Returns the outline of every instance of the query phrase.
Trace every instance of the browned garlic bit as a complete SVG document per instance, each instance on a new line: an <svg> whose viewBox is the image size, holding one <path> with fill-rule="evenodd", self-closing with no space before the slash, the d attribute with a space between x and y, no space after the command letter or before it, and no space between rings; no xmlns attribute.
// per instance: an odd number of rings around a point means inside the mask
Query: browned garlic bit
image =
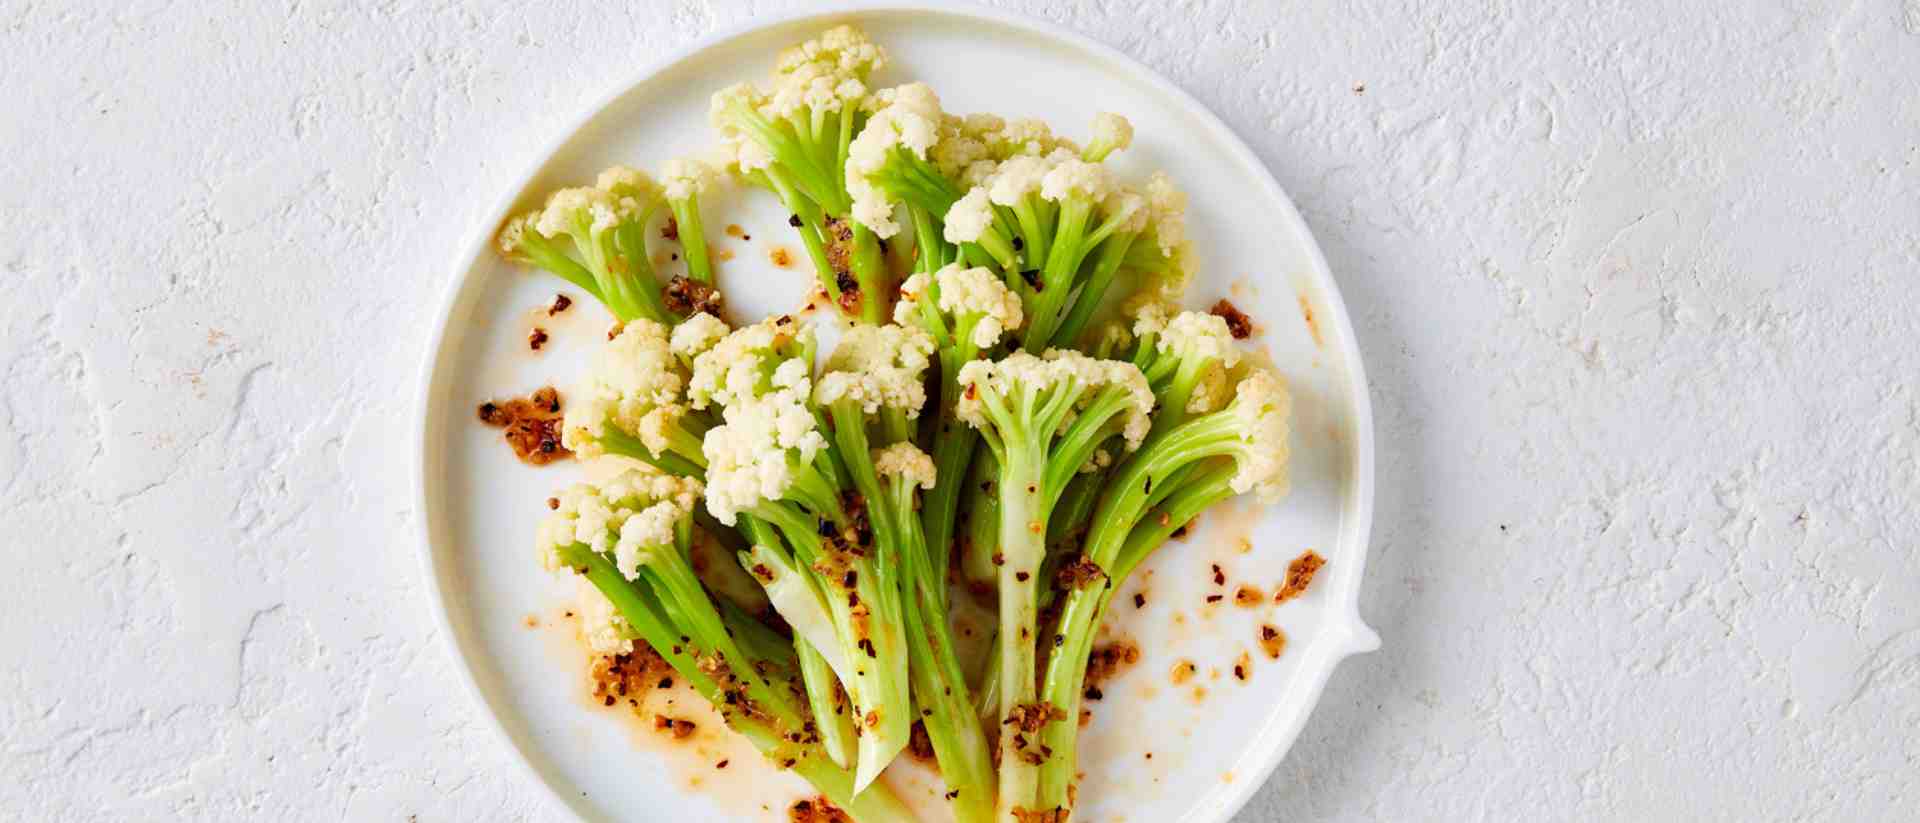
<svg viewBox="0 0 1920 823"><path fill-rule="evenodd" d="M1223 298L1212 307L1210 313L1225 320L1230 334L1234 339L1243 340L1251 336L1254 330L1251 318L1228 300Z"/></svg>
<svg viewBox="0 0 1920 823"><path fill-rule="evenodd" d="M1286 580L1274 598L1275 603L1284 602L1300 595L1306 591L1317 573L1325 564L1326 560L1312 549L1308 549L1289 564Z"/></svg>
<svg viewBox="0 0 1920 823"><path fill-rule="evenodd" d="M477 406L477 416L483 424L503 429L506 441L522 461L532 465L542 465L572 456L561 443L560 428L562 418L560 395L551 387L544 387L523 398L513 398L503 402L487 401Z"/></svg>
<svg viewBox="0 0 1920 823"><path fill-rule="evenodd" d="M1259 642L1268 659L1278 659L1286 647L1287 637L1283 631L1271 625L1262 625L1259 629Z"/></svg>

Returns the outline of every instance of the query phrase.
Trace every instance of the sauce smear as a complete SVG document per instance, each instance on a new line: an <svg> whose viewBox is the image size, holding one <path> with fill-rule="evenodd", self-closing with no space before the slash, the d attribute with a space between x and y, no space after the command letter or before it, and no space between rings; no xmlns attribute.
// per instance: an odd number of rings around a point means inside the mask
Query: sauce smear
<svg viewBox="0 0 1920 823"><path fill-rule="evenodd" d="M525 397L483 402L477 408L477 417L484 424L504 430L504 439L522 461L531 465L543 465L570 457L572 453L561 444L561 400L558 391L548 385Z"/></svg>

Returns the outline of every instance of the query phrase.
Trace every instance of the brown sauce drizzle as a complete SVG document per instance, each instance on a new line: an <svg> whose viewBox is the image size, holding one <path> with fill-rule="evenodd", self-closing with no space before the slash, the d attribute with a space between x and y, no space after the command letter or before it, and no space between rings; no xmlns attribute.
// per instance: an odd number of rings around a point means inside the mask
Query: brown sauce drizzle
<svg viewBox="0 0 1920 823"><path fill-rule="evenodd" d="M703 312L717 317L721 316L723 301L721 293L711 285L677 274L662 291L663 302L670 311L683 316L688 316Z"/></svg>
<svg viewBox="0 0 1920 823"><path fill-rule="evenodd" d="M1289 564L1286 580L1275 596L1274 601L1279 604L1298 596L1307 590L1317 573L1326 563L1325 558L1309 548Z"/></svg>
<svg viewBox="0 0 1920 823"><path fill-rule="evenodd" d="M633 652L598 656L593 662L590 675L593 682L595 700L608 708L624 702L636 713L647 694L654 689L672 687L673 670L664 659L644 644L636 643ZM656 718L656 728L671 733L678 739L693 733L694 726L691 722L669 718ZM678 733L678 724L685 724L686 733Z"/></svg>
<svg viewBox="0 0 1920 823"><path fill-rule="evenodd" d="M1280 658L1287 644L1287 637L1283 630L1269 624L1259 627L1259 642L1262 649L1269 659L1276 660Z"/></svg>
<svg viewBox="0 0 1920 823"><path fill-rule="evenodd" d="M1141 653L1137 645L1123 640L1094 648L1090 654L1084 681L1085 687L1084 698L1091 701L1100 701L1104 696L1101 685L1139 661Z"/></svg>
<svg viewBox="0 0 1920 823"><path fill-rule="evenodd" d="M788 823L853 823L851 818L822 796L798 800L788 810Z"/></svg>
<svg viewBox="0 0 1920 823"><path fill-rule="evenodd" d="M504 430L504 439L522 461L531 465L543 465L570 457L572 453L561 444L561 400L558 392L550 386L539 389L526 397L508 399L504 402L486 401L477 407L477 417L484 424Z"/></svg>

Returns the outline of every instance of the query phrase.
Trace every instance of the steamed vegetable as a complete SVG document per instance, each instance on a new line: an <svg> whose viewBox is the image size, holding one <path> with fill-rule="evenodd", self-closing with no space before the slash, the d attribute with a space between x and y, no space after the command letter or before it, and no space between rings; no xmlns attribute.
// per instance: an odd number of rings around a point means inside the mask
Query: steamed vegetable
<svg viewBox="0 0 1920 823"><path fill-rule="evenodd" d="M1268 371L1252 370L1227 389L1226 372L1238 358L1220 318L1190 312L1177 315L1164 328L1141 337L1137 355L1154 387L1157 407L1151 432L1141 446L1117 465L1100 490L1084 541L1075 553L1059 555L1056 577L1065 593L1057 626L1045 641L1053 646L1039 700L1070 718L1078 718L1087 664L1096 631L1114 592L1136 567L1175 532L1213 504L1237 494L1252 493L1264 502L1275 503L1286 493L1290 399L1284 384ZM1038 739L1048 756L1040 767L1037 809L1070 809L1076 769L1077 720L1045 724Z"/></svg>
<svg viewBox="0 0 1920 823"><path fill-rule="evenodd" d="M651 645L772 760L799 773L859 821L904 820L909 814L877 779L922 725L958 822L1067 823L1076 800L1078 722L1091 647L1116 589L1173 534L1217 502L1242 493L1273 503L1287 491L1290 397L1280 375L1245 365L1227 319L1178 308L1193 267L1184 197L1164 172L1130 177L1108 161L1135 141L1134 125L1116 114L1097 114L1084 145L1065 139L1040 120L949 113L925 83L869 88L889 56L858 29L840 25L779 55L769 88L740 84L714 94L709 115L724 145L663 166L660 183L625 166L607 170L592 187L563 189L505 225L497 241L507 259L551 271L598 298L624 325L594 352L566 407L562 441L583 459L622 458L642 465L607 482L564 491L539 538L549 569L573 569L597 593L582 613L596 651ZM813 322L782 314L732 329L722 319L702 200L728 175L767 191L789 212L823 290L853 323L822 358ZM949 584L964 583L997 615L991 658L962 659L950 614L987 606ZM653 243L677 237L684 274L669 274ZM694 559L695 535L725 550Z"/></svg>
<svg viewBox="0 0 1920 823"><path fill-rule="evenodd" d="M834 763L819 746L804 707L795 704L799 663L778 644L765 642L765 628L717 602L700 581L688 559L693 527L692 511L702 487L698 480L632 471L599 485L579 484L560 494L557 506L540 528L539 545L544 564L552 572L567 568L598 588L635 637L646 642L719 711L729 727L747 737L770 761L798 773L857 820L874 822L906 820L909 813L884 786L858 790L854 775Z"/></svg>
<svg viewBox="0 0 1920 823"><path fill-rule="evenodd" d="M511 217L495 238L500 251L509 261L541 268L588 292L622 322L644 319L668 325L699 311L717 311L717 294L711 289L712 274L706 263L705 242L697 216L696 193L712 171L683 161L670 167L670 182L667 190L645 173L620 165L602 172L594 186L561 189L550 194L543 208ZM654 266L649 234L664 207L687 220L676 232L691 261L697 248L700 261L691 278L680 274L665 278Z"/></svg>
<svg viewBox="0 0 1920 823"><path fill-rule="evenodd" d="M868 323L883 323L893 280L881 252L879 239L870 228L852 220L853 200L847 189L845 171L851 142L865 124L873 103L867 83L871 73L887 64L887 54L858 29L842 25L783 53L778 59L770 91L739 83L713 95L710 120L732 149L734 168L747 180L774 193L786 207L817 272L821 287L844 313Z"/></svg>
<svg viewBox="0 0 1920 823"><path fill-rule="evenodd" d="M998 671L1000 748L999 807L1003 821L1023 812L1037 812L1038 769L1048 758L1037 733L1055 719L1061 708L1036 698L1039 591L1048 518L1067 482L1106 440L1117 435L1134 446L1147 435L1153 398L1145 377L1130 363L1097 360L1072 351L1049 351L1044 359L1021 351L999 361L974 361L960 369L959 417L980 431L999 468L995 482L1000 510L997 563L1001 654Z"/></svg>
<svg viewBox="0 0 1920 823"><path fill-rule="evenodd" d="M987 268L966 268L952 262L930 274L922 272L913 275L902 285L900 302L895 307L895 322L924 329L934 339L939 355L938 410L930 435L937 476L951 479L936 485L924 495L923 522L935 569L946 570L956 535L955 523L967 476L980 440L974 430L959 419L960 371L965 365L995 350L1005 336L1021 327L1024 317L1019 299Z"/></svg>
<svg viewBox="0 0 1920 823"><path fill-rule="evenodd" d="M875 354L889 361L821 380L822 404L815 406L812 370L814 339L810 328L784 316L737 330L695 359L691 394L696 407L719 406L724 422L707 432L703 444L709 485L706 508L722 523L735 523L745 514L767 525L765 548L785 552L786 566L806 576L828 605L834 645L846 665L839 675L852 704L858 733L856 787L865 789L907 744L912 718L896 542L878 539L889 524L871 513L875 472L859 426L868 408L881 418L904 417L924 400L915 376L904 375L916 356L923 363L929 347L910 344Z"/></svg>

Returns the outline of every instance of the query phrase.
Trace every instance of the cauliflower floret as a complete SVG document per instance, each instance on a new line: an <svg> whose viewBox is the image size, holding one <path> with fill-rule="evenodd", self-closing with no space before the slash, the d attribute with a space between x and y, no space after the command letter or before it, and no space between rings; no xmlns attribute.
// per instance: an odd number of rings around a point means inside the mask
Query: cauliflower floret
<svg viewBox="0 0 1920 823"><path fill-rule="evenodd" d="M864 80L871 72L886 65L886 52L858 29L842 25L824 32L817 38L786 50L779 56L776 66L774 91L764 111L770 116L788 117L804 109L825 112L838 111L842 105L864 106L868 93Z"/></svg>
<svg viewBox="0 0 1920 823"><path fill-rule="evenodd" d="M576 187L557 190L550 195L534 226L539 233L548 237L571 235L582 215L588 215L593 232L603 231L617 224L619 206L615 199L604 190L588 187Z"/></svg>
<svg viewBox="0 0 1920 823"><path fill-rule="evenodd" d="M1153 348L1159 356L1170 358L1179 369L1186 370L1194 382L1184 408L1187 413L1202 414L1219 409L1228 399L1228 371L1239 364L1242 354L1234 341L1225 319L1211 314L1187 311L1171 315L1172 307L1155 292L1144 292L1129 300L1125 311L1135 317L1134 332L1152 339Z"/></svg>
<svg viewBox="0 0 1920 823"><path fill-rule="evenodd" d="M966 115L962 118L961 127L966 134L978 140L983 140L1005 129L1006 121L1002 117L989 113L976 113Z"/></svg>
<svg viewBox="0 0 1920 823"><path fill-rule="evenodd" d="M840 69L837 65L818 62L806 62L776 76L773 90L762 110L766 116L774 118L789 118L809 112L838 112L843 105L862 106L869 92L862 78Z"/></svg>
<svg viewBox="0 0 1920 823"><path fill-rule="evenodd" d="M898 297L893 310L893 321L900 325L913 325L917 323L922 299L926 296L926 292L933 280L924 272L915 272L902 282L899 288Z"/></svg>
<svg viewBox="0 0 1920 823"><path fill-rule="evenodd" d="M1206 371L1197 382L1186 406L1186 411L1190 414L1204 414L1217 410L1228 401L1228 372L1222 368L1213 368Z"/></svg>
<svg viewBox="0 0 1920 823"><path fill-rule="evenodd" d="M984 267L963 268L957 263L941 268L935 275L940 292L938 306L941 311L956 317L977 315L970 342L983 351L994 346L1003 334L1020 328L1024 320L1023 308L1019 297L1006 286L1003 280Z"/></svg>
<svg viewBox="0 0 1920 823"><path fill-rule="evenodd" d="M1159 292L1149 290L1140 292L1128 298L1122 306L1122 314L1134 318L1132 333L1138 337L1146 337L1160 334L1170 321L1175 309Z"/></svg>
<svg viewBox="0 0 1920 823"><path fill-rule="evenodd" d="M782 362L775 370L770 382L776 388L796 388L803 391L807 388L810 371L807 364L797 359L789 359Z"/></svg>
<svg viewBox="0 0 1920 823"><path fill-rule="evenodd" d="M733 173L743 175L768 168L773 163L773 154L756 141L737 134L724 135L722 147L728 152L726 164Z"/></svg>
<svg viewBox="0 0 1920 823"><path fill-rule="evenodd" d="M957 374L956 381L960 386L970 388L991 384L1005 373L1000 367L1004 361L973 360L963 365ZM956 401L955 410L957 418L977 428L984 428L989 425L985 415L985 404L978 390L963 392ZM1008 358L1023 356L1025 352L1017 352Z"/></svg>
<svg viewBox="0 0 1920 823"><path fill-rule="evenodd" d="M616 568L629 580L638 579L640 565L658 551L679 551L675 545L675 525L690 513L689 509L680 507L670 501L662 501L634 512L623 523L613 552Z"/></svg>
<svg viewBox="0 0 1920 823"><path fill-rule="evenodd" d="M1002 160L1021 155L1042 156L1064 149L1077 155L1079 149L1069 141L1055 136L1044 121L1029 118L998 122L998 127L982 131L980 138L994 158Z"/></svg>
<svg viewBox="0 0 1920 823"><path fill-rule="evenodd" d="M668 162L661 173L665 181L663 193L666 198L677 201L685 201L707 191L716 184L720 170L699 158L674 158Z"/></svg>
<svg viewBox="0 0 1920 823"><path fill-rule="evenodd" d="M724 114L735 107L758 111L765 103L765 95L761 93L750 83L740 82L722 88L714 93L709 99L709 113L711 125L726 130L733 128Z"/></svg>
<svg viewBox="0 0 1920 823"><path fill-rule="evenodd" d="M1051 359L1064 358L1073 363L1083 379L1102 385L1117 386L1125 392L1128 405L1123 413L1122 435L1129 451L1138 448L1150 430L1151 424L1150 414L1155 402L1151 388L1143 373L1134 364L1121 361L1095 359L1077 352L1050 350L1047 355Z"/></svg>
<svg viewBox="0 0 1920 823"><path fill-rule="evenodd" d="M1149 178L1146 193L1150 213L1149 217L1159 249L1164 256L1173 257L1186 240L1186 218L1187 196L1175 187L1170 177L1163 172L1157 172Z"/></svg>
<svg viewBox="0 0 1920 823"><path fill-rule="evenodd" d="M1020 155L1009 158L1000 164L988 186L988 198L996 205L1011 207L1016 205L1025 197L1040 191L1048 173L1056 164L1047 157Z"/></svg>
<svg viewBox="0 0 1920 823"><path fill-rule="evenodd" d="M991 271L982 267L964 268L956 263L945 266L932 278L923 272L915 273L902 284L894 312L894 322L901 325L916 325L929 289L937 284L939 293L934 307L953 319L956 333L968 322L974 323L968 341L981 350L992 348L1004 333L1018 329L1024 320L1023 307L1018 297Z"/></svg>
<svg viewBox="0 0 1920 823"><path fill-rule="evenodd" d="M690 360L710 349L730 332L725 322L707 312L700 312L688 318L673 329L670 341L670 349L674 355Z"/></svg>
<svg viewBox="0 0 1920 823"><path fill-rule="evenodd" d="M860 325L847 330L825 366L830 371L866 371L900 369L917 373L927 367L934 344L930 336L918 328L895 325L880 326Z"/></svg>
<svg viewBox="0 0 1920 823"><path fill-rule="evenodd" d="M585 577L575 576L577 590L575 611L583 638L591 651L596 654L609 655L630 653L633 649L629 626L611 602Z"/></svg>
<svg viewBox="0 0 1920 823"><path fill-rule="evenodd" d="M690 391L691 405L697 409L706 409L715 402L724 406L749 401L761 393L770 373L765 356L754 352L743 352L731 360L723 360L713 355L727 343L724 339L721 344L695 360L695 369Z"/></svg>
<svg viewBox="0 0 1920 823"><path fill-rule="evenodd" d="M943 237L948 242L957 244L977 242L988 227L992 225L995 216L986 187L976 186L955 202L944 217Z"/></svg>
<svg viewBox="0 0 1920 823"><path fill-rule="evenodd" d="M658 426L661 413L667 422L677 419L685 383L677 361L669 350L667 327L651 320L637 319L626 324L621 333L594 353L586 380L572 394L563 419L562 444L586 458L604 453L599 443L607 425L645 437L650 429L660 433L659 438L646 444L657 452L665 449L665 430Z"/></svg>
<svg viewBox="0 0 1920 823"><path fill-rule="evenodd" d="M1112 152L1126 149L1130 146L1134 133L1131 123L1121 115L1103 112L1096 115L1092 123L1090 139L1085 151L1086 159L1097 162Z"/></svg>
<svg viewBox="0 0 1920 823"><path fill-rule="evenodd" d="M629 195L618 195L599 187L573 187L552 192L540 206L512 216L501 227L495 239L499 252L510 261L552 271L557 264L572 268L582 264L567 253L569 246L584 252L605 242L603 233L625 221L644 219L655 200L647 193L628 190ZM597 263L590 256L584 265L594 269Z"/></svg>
<svg viewBox="0 0 1920 823"><path fill-rule="evenodd" d="M716 164L746 175L770 167L776 158L752 133L773 120L775 129L804 124L815 115L826 116L850 106L870 111L874 100L865 82L868 74L886 63L886 53L857 29L841 25L780 54L769 93L742 82L721 90L711 97L709 117L725 142L727 157Z"/></svg>
<svg viewBox="0 0 1920 823"><path fill-rule="evenodd" d="M623 165L617 165L605 170L597 176L596 187L614 197L630 197L642 202L658 199L662 190L660 185L652 178L640 171Z"/></svg>
<svg viewBox="0 0 1920 823"><path fill-rule="evenodd" d="M876 473L882 478L899 476L924 490L932 490L936 481L936 468L930 456L911 443L903 441L872 452L872 458Z"/></svg>
<svg viewBox="0 0 1920 823"><path fill-rule="evenodd" d="M631 429L641 440L647 449L657 455L668 453L671 447L672 436L676 429L676 424L687 412L686 406L679 404L670 404L653 408L640 417L635 428Z"/></svg>
<svg viewBox="0 0 1920 823"><path fill-rule="evenodd" d="M952 115L943 115L940 122L940 138L929 151L928 158L941 175L950 179L959 177L963 171L977 162L988 160L989 156L988 146L967 126L968 120Z"/></svg>
<svg viewBox="0 0 1920 823"><path fill-rule="evenodd" d="M537 222L541 213L534 213L514 215L502 227L496 239L499 252L510 258L517 257L521 252L528 231L537 231L533 224Z"/></svg>
<svg viewBox="0 0 1920 823"><path fill-rule="evenodd" d="M582 543L595 553L610 554L622 540L638 541L658 536L651 521L638 526L632 539L624 536L629 521L639 512L661 505L668 506L657 517L671 510L685 517L703 492L703 484L698 479L675 477L644 469L630 469L599 485L581 483L564 490L555 499L558 503L537 530L536 543L544 567L551 571L564 567L557 552L564 547ZM673 536L669 530L666 540L671 543Z"/></svg>
<svg viewBox="0 0 1920 823"><path fill-rule="evenodd" d="M699 479L678 477L647 468L626 470L601 485L602 493L610 499L632 502L668 501L689 513L703 492L703 484Z"/></svg>
<svg viewBox="0 0 1920 823"><path fill-rule="evenodd" d="M689 394L693 409L705 409L713 402L728 405L756 396L773 382L774 370L795 357L784 352L797 348L802 351L811 349L812 330L788 316L782 315L733 331L694 358ZM800 367L803 373L809 364Z"/></svg>
<svg viewBox="0 0 1920 823"><path fill-rule="evenodd" d="M1117 185L1110 191L1102 205L1102 211L1106 215L1105 219L1115 223L1113 231L1121 233L1136 234L1147 228L1150 212L1147 200L1143 195Z"/></svg>
<svg viewBox="0 0 1920 823"><path fill-rule="evenodd" d="M881 237L891 237L899 232L901 226L892 218L893 204L867 177L881 170L895 151L906 151L921 159L927 158L930 150L941 139L943 118L937 97L931 88L922 83L914 83L886 91L890 102L876 112L850 145L846 171L846 184L853 201L853 217Z"/></svg>
<svg viewBox="0 0 1920 823"><path fill-rule="evenodd" d="M1116 386L1125 393L1127 404L1122 413L1122 434L1130 451L1138 447L1151 427L1150 415L1154 402L1152 391L1143 373L1131 363L1097 359L1069 350L1049 350L1042 358L1023 352L1017 352L1000 361L972 361L961 368L958 377L959 384L969 387L956 402L956 412L961 419L978 428L989 426L985 410L986 396L1021 397L1032 391L1042 392L1064 386L1079 392L1074 408L1082 408L1103 389Z"/></svg>
<svg viewBox="0 0 1920 823"><path fill-rule="evenodd" d="M816 404L827 405L846 400L858 403L865 414L876 414L882 406L905 411L909 418L917 416L926 399L923 376L935 347L931 334L916 326L889 325L883 326L860 325L848 330L829 359L815 395Z"/></svg>
<svg viewBox="0 0 1920 823"><path fill-rule="evenodd" d="M824 31L816 38L783 50L776 60L776 72L789 72L806 63L822 63L843 71L863 74L884 68L888 59L886 51L872 41L862 29L849 25L840 25Z"/></svg>
<svg viewBox="0 0 1920 823"><path fill-rule="evenodd" d="M1237 472L1229 484L1236 493L1253 492L1261 502L1271 504L1279 501L1289 490L1288 462L1290 455L1288 418L1291 410L1291 397L1283 380L1268 371L1254 370L1239 382L1230 410L1243 424L1241 440L1244 444Z"/></svg>
<svg viewBox="0 0 1920 823"><path fill-rule="evenodd" d="M856 182L850 165L848 187L849 193L853 198L851 214L854 220L872 231L875 236L884 239L894 237L901 229L899 222L893 218L894 203L862 177Z"/></svg>
<svg viewBox="0 0 1920 823"><path fill-rule="evenodd" d="M1060 201L1072 197L1080 197L1098 203L1105 201L1115 189L1113 178L1103 164L1087 162L1069 154L1056 152L1048 155L1016 155L1000 163L986 185L989 200L996 205L1010 207L1017 205L1024 198L1035 195L1050 201Z"/></svg>
<svg viewBox="0 0 1920 823"><path fill-rule="evenodd" d="M942 135L944 117L938 97L929 85L922 83L911 83L890 90L890 102L875 113L865 129L849 148L849 164L862 153L861 138L869 140L864 149L867 170L877 169L884 161L883 151L896 147L903 148L924 159ZM876 124L884 127L877 132L872 131Z"/></svg>
<svg viewBox="0 0 1920 823"><path fill-rule="evenodd" d="M724 164L730 166L739 173L744 174L767 168L773 161L771 153L757 141L739 130L728 113L737 109L756 113L768 105L768 98L748 83L738 83L715 92L710 101L710 121L722 136L727 159Z"/></svg>
<svg viewBox="0 0 1920 823"><path fill-rule="evenodd" d="M1238 364L1241 354L1234 341L1224 318L1208 313L1192 311L1183 311L1166 322L1163 329L1156 339L1156 346L1160 352L1184 359L1202 359L1218 361L1222 368L1231 368Z"/></svg>
<svg viewBox="0 0 1920 823"><path fill-rule="evenodd" d="M596 551L604 551L612 546L612 533L618 526L614 510L600 497L596 488L587 484L578 484L562 491L553 498L559 503L536 529L536 546L543 568L550 572L565 568L558 550L580 541Z"/></svg>
<svg viewBox="0 0 1920 823"><path fill-rule="evenodd" d="M818 429L816 419L805 403L805 393L789 387L735 402L725 407L723 424L708 431L703 442L703 452L708 462L706 505L713 517L730 526L736 523L738 513L767 500L780 498L792 483L794 465L808 463L828 444Z"/></svg>
<svg viewBox="0 0 1920 823"><path fill-rule="evenodd" d="M1044 176L1039 190L1042 198L1053 201L1061 201L1074 196L1097 203L1105 200L1113 190L1114 184L1110 174L1104 165L1073 158L1055 164Z"/></svg>
<svg viewBox="0 0 1920 823"><path fill-rule="evenodd" d="M998 169L998 162L991 159L978 159L969 163L959 172L958 179L960 185L970 190L986 186Z"/></svg>

